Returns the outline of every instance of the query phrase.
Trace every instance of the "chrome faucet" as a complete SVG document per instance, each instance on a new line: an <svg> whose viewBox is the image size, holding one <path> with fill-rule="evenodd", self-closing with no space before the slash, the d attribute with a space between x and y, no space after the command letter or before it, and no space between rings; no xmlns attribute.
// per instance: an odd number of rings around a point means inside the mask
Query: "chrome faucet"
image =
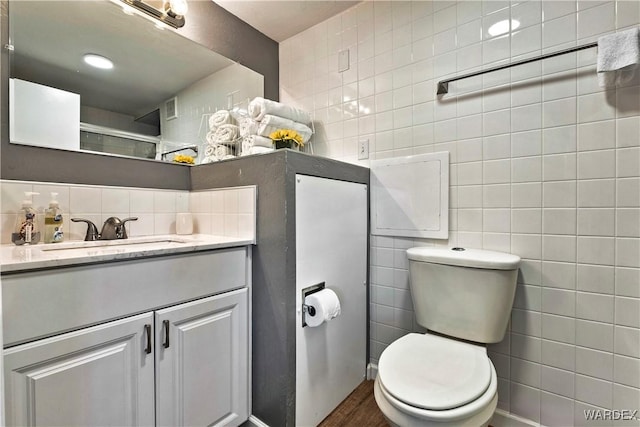
<svg viewBox="0 0 640 427"><path fill-rule="evenodd" d="M137 217L132 217L121 220L116 217L109 217L104 223L100 235L100 240L108 240L123 239L127 239L127 235L125 225L126 222L130 221L134 221L138 219Z"/></svg>
<svg viewBox="0 0 640 427"><path fill-rule="evenodd" d="M125 239L128 238L125 226L125 223L129 221L134 221L138 219L137 217L132 217L121 220L116 217L109 217L104 223L101 231L99 234L96 226L92 221L81 218L72 218L72 222L83 222L87 223L87 230L84 241L108 240Z"/></svg>

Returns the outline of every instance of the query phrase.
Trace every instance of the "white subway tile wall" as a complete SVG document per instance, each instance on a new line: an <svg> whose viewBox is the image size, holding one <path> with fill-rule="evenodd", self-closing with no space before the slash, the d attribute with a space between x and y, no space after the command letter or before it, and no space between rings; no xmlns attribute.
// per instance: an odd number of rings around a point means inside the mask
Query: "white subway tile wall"
<svg viewBox="0 0 640 427"><path fill-rule="evenodd" d="M371 236L371 362L375 363L386 346L409 331L422 331L413 319L405 249L415 245L458 245L515 252L523 258L511 324L503 342L488 348L499 375L499 408L548 426L607 425L585 420L584 409L640 409L640 75L623 87L605 90L598 86L595 69L596 48L451 83L447 96L435 97L437 80L593 41L600 35L640 25L640 1L614 1L533 0L527 1L366 1L279 44L281 101L313 111L317 133L313 139L316 154L367 166L369 161L357 161L356 142L368 139L370 160L445 150L451 152L450 240L440 241ZM351 60L349 71L338 73L337 54L348 48ZM637 420L623 425L640 426Z"/></svg>
<svg viewBox="0 0 640 427"><path fill-rule="evenodd" d="M41 230L44 224L44 210L48 207L52 192L58 192L57 199L64 216L63 228L66 240L83 240L86 230L86 224L70 222L71 218L83 218L91 220L99 228L108 217L116 216L122 219L128 217L138 217L137 221L127 223L128 233L131 237L152 235L175 234L176 212L191 212L194 217L194 233L211 234L255 239L256 193L256 186L224 188L193 192L151 189L80 185L0 180L0 243L4 244L11 243L11 235L26 191L40 193L32 196L33 207L40 213L36 216Z"/></svg>

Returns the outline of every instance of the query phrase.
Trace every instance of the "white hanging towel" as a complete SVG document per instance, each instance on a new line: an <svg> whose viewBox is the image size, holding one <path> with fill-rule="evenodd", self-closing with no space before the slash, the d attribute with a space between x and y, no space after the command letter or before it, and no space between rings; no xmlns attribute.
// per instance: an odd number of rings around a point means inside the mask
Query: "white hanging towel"
<svg viewBox="0 0 640 427"><path fill-rule="evenodd" d="M598 41L597 69L599 86L604 87L608 87L623 84L631 80L640 62L640 28L636 27L628 30L600 37Z"/></svg>
<svg viewBox="0 0 640 427"><path fill-rule="evenodd" d="M260 122L267 114L281 117L309 126L311 123L311 116L308 112L298 108L290 106L274 101L259 97L255 97L250 103L248 107L248 111L251 118Z"/></svg>

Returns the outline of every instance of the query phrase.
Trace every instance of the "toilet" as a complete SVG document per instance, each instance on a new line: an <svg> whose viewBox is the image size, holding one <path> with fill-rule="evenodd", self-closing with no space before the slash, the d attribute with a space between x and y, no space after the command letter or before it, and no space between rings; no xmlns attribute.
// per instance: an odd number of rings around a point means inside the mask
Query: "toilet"
<svg viewBox="0 0 640 427"><path fill-rule="evenodd" d="M416 247L408 250L410 286L417 323L428 330L427 334L410 333L390 344L380 356L374 388L375 401L391 426L410 427L414 426L463 427L487 426L495 410L498 400L496 371L487 354L485 344L500 342L504 335L509 319L515 293L520 257L511 254L477 249L433 247Z"/></svg>

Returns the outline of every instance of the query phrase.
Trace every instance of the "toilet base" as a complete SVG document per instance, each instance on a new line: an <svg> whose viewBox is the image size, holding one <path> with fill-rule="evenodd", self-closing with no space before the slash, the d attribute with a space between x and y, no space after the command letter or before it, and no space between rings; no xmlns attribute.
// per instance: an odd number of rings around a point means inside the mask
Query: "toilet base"
<svg viewBox="0 0 640 427"><path fill-rule="evenodd" d="M390 425L394 427L487 427L497 406L498 397L496 393L491 400L490 403L481 410L467 418L447 421L443 420L430 420L425 418L421 418L401 411L395 406L391 402L381 387L377 377L374 384L374 396L378 406Z"/></svg>

